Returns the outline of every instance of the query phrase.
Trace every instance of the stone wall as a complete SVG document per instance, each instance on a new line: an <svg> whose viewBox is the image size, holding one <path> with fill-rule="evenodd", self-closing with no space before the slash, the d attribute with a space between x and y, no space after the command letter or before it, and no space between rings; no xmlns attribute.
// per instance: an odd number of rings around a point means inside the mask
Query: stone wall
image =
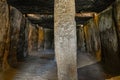
<svg viewBox="0 0 120 80"><path fill-rule="evenodd" d="M106 72L112 73L116 73L120 71L119 66L120 68L120 56L119 43L120 45L119 40L120 40L119 35L119 15L115 16L117 15L114 15L119 13L119 8L117 8L117 13L116 11L116 7L117 7L119 6L115 4L113 5L115 6L111 6L107 9L100 13L99 13L97 17L94 16L94 18L88 21L87 24L84 25L84 29L86 45L87 51L94 55L100 62L101 60L102 65ZM97 18L97 22L96 20Z"/></svg>
<svg viewBox="0 0 120 80"><path fill-rule="evenodd" d="M11 42L10 49L9 58L9 62L12 66L16 64L17 64L17 58L16 58L18 50L18 45L20 38L19 40L21 26L22 20L22 13L19 12L21 11L19 11L15 8L11 6L10 9L10 44Z"/></svg>
<svg viewBox="0 0 120 80"><path fill-rule="evenodd" d="M116 23L114 22L112 9L105 11L107 12L101 13L99 20L100 19L99 23L100 33L101 40L102 52L102 61L103 65L105 68L105 70L109 71L113 70L117 72L118 68L119 70L120 65L119 61L120 61L118 43L119 45L118 40L117 33L115 25Z"/></svg>
<svg viewBox="0 0 120 80"><path fill-rule="evenodd" d="M10 30L9 17L9 7L6 0L0 0L0 71L1 69L5 70L9 68L8 62L7 58L9 53L10 39L10 35L9 34Z"/></svg>

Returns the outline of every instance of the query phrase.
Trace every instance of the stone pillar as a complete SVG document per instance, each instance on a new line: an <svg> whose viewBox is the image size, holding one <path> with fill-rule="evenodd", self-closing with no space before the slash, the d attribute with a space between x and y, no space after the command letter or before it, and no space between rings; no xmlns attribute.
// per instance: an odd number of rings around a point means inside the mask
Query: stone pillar
<svg viewBox="0 0 120 80"><path fill-rule="evenodd" d="M9 68L8 62L7 57L8 59L9 49L10 44L10 40L9 36L10 38L9 32L10 32L9 17L9 8L6 0L0 0L0 69L2 67L3 70L5 70Z"/></svg>
<svg viewBox="0 0 120 80"><path fill-rule="evenodd" d="M76 38L76 31L75 14L75 0L55 0L54 19L55 26L54 27L55 44L55 53L57 62L58 76L58 80L77 80L77 60L76 43L77 43Z"/></svg>

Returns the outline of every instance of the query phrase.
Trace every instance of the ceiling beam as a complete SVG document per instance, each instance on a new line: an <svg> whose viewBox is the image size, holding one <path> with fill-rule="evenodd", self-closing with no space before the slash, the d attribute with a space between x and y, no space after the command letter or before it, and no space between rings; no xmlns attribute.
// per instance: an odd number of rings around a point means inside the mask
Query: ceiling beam
<svg viewBox="0 0 120 80"><path fill-rule="evenodd" d="M27 18L28 17L31 19L37 20L41 20L42 17L42 19L45 18L47 19L48 18L53 18L54 16L50 14L43 14L45 15L37 14L27 14ZM82 18L90 18L95 17L93 16L98 13L93 12L83 12L81 13L76 13L75 17Z"/></svg>
<svg viewBox="0 0 120 80"><path fill-rule="evenodd" d="M74 16L83 18L86 17L84 18L89 17L87 18L92 17L90 18L95 17L93 16L98 13L95 12L83 12L79 13L75 13L77 14Z"/></svg>
<svg viewBox="0 0 120 80"><path fill-rule="evenodd" d="M52 15L44 14L46 15L34 14L27 14L28 19L33 23L36 24L49 24L54 23L54 16ZM78 24L83 24L87 21L93 17L95 16L93 15L97 13L93 12L88 12L90 13L85 12L87 13L76 13L76 17L75 17L77 25Z"/></svg>

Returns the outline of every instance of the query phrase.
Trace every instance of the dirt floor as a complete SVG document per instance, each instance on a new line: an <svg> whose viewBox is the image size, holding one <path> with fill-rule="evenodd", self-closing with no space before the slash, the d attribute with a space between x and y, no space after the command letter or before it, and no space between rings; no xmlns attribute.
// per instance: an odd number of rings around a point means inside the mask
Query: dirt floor
<svg viewBox="0 0 120 80"><path fill-rule="evenodd" d="M37 57L29 57L26 61L22 63L23 62L19 63L19 67L16 69L11 69L3 73L0 73L0 80L57 80L56 69L54 60L51 60L41 59Z"/></svg>
<svg viewBox="0 0 120 80"><path fill-rule="evenodd" d="M57 80L57 73L56 64L54 60L55 59L47 58L48 56L43 57L37 56L32 56L34 55L28 57L28 59L27 57L25 61L21 62L18 63L18 67L16 68L12 68L7 71L3 72L0 72L0 80ZM89 66L79 69L81 73L77 76L82 77L83 77L83 78L88 76L94 78L100 74L96 75L95 71L96 72L95 70L98 70L98 68L93 67L97 65L92 65L90 66ZM106 75L108 76L105 76L108 78L105 80L120 80L120 76L114 77ZM82 79L85 80L99 80L97 79L92 79L88 78L90 79ZM92 75L90 76L85 74L88 73L88 70L89 72ZM82 72L83 70L83 74ZM82 80L81 78L80 80Z"/></svg>
<svg viewBox="0 0 120 80"><path fill-rule="evenodd" d="M105 79L108 80L120 80L120 76L115 76L117 77L113 77L109 79Z"/></svg>

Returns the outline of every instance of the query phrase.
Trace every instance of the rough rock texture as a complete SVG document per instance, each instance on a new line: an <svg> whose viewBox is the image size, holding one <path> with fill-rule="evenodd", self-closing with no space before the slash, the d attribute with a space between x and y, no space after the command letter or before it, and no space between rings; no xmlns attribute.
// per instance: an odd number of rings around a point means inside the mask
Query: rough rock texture
<svg viewBox="0 0 120 80"><path fill-rule="evenodd" d="M113 18L115 23L116 31L118 39L118 44L120 48L120 0L116 0L116 1L113 6ZM119 51L120 53L120 50Z"/></svg>
<svg viewBox="0 0 120 80"><path fill-rule="evenodd" d="M54 28L55 42L55 52L57 63L58 75L58 79L61 80L77 80L77 53L76 51L77 47L76 49L77 44L76 35L76 31L75 14L75 0L55 0L55 4L54 11L55 11L54 16L54 20L55 24Z"/></svg>
<svg viewBox="0 0 120 80"><path fill-rule="evenodd" d="M45 35L44 30L42 27L38 26L38 49L39 51L44 49L44 40L45 36L43 35Z"/></svg>
<svg viewBox="0 0 120 80"><path fill-rule="evenodd" d="M77 30L77 50L85 52L86 50L85 41L85 37L83 25L81 27L80 25L78 29Z"/></svg>
<svg viewBox="0 0 120 80"><path fill-rule="evenodd" d="M44 38L45 36L44 45L44 50L49 49L53 49L54 41L54 34L53 29L48 29L44 28Z"/></svg>
<svg viewBox="0 0 120 80"><path fill-rule="evenodd" d="M9 64L13 65L12 66L16 64L17 62L17 57L15 56L17 56L18 42L19 42L20 30L22 19L22 13L19 12L16 8L12 7L10 7L10 29L11 27L10 32L10 43L11 41L10 48L9 60Z"/></svg>
<svg viewBox="0 0 120 80"><path fill-rule="evenodd" d="M28 53L31 53L31 51L34 51L38 49L37 46L38 48L38 30L36 29L39 29L35 27L37 26L33 24L32 25L30 21L28 24Z"/></svg>
<svg viewBox="0 0 120 80"><path fill-rule="evenodd" d="M0 70L2 66L3 71L4 70L5 70L9 68L7 57L8 57L10 44L10 37L9 32L10 32L9 17L9 8L7 3L6 0L0 0Z"/></svg>
<svg viewBox="0 0 120 80"><path fill-rule="evenodd" d="M26 24L25 17L23 15L22 18L20 25L20 29L19 38L17 49L17 59L20 60L24 58L24 51L25 47L24 49L25 45L25 29L26 27L25 22Z"/></svg>
<svg viewBox="0 0 120 80"><path fill-rule="evenodd" d="M32 28L31 26L32 30L31 37L32 44L32 48L33 52L35 50L37 50L38 42L38 29L37 31L38 27L37 29L36 25L32 24Z"/></svg>
<svg viewBox="0 0 120 80"><path fill-rule="evenodd" d="M118 44L118 39L116 30L115 25L116 25L113 18L112 9L109 9L105 12L100 14L99 22L100 34L101 40L102 54L102 58L103 66L105 67L105 71L111 72L114 73L119 73L120 71L120 60L119 53L118 49L119 51Z"/></svg>
<svg viewBox="0 0 120 80"><path fill-rule="evenodd" d="M119 51L120 53L119 48L119 9L118 5L119 3L118 1L116 5L116 2L115 4L112 8L112 6L107 9L99 14L97 16L95 13L93 19L90 19L84 27L85 42L86 44L85 46L87 51L91 53L89 54L93 54L96 57L98 61L102 61L102 65L103 65L106 72L113 73L117 73L117 72L119 73L120 62Z"/></svg>
<svg viewBox="0 0 120 80"><path fill-rule="evenodd" d="M95 56L98 61L102 60L101 59L101 47L100 38L98 24L98 19L96 18L98 18L97 14L94 14L94 15L93 19L89 20L88 22L84 27L85 36L86 48L87 52L91 53L94 57Z"/></svg>

